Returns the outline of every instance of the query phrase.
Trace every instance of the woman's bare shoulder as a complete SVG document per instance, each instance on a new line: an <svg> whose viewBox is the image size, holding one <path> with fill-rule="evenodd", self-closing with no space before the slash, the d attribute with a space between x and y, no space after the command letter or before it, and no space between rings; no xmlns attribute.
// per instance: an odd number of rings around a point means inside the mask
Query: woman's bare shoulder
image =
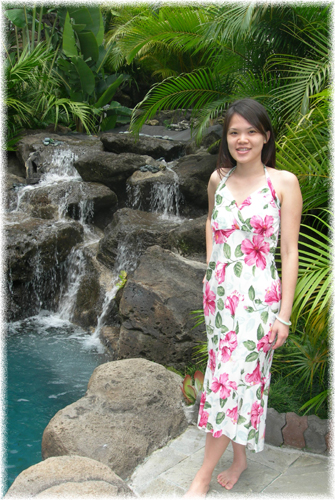
<svg viewBox="0 0 335 500"><path fill-rule="evenodd" d="M279 170L271 168L268 168L267 170L269 174L271 179L274 179L281 183L287 183L294 184L298 183L298 180L295 174L285 170Z"/></svg>
<svg viewBox="0 0 335 500"><path fill-rule="evenodd" d="M274 186L276 192L282 204L285 197L285 194L289 195L289 196L300 193L300 190L298 178L292 173L288 171L284 170L277 170L272 168L268 168L267 170L270 176L270 178Z"/></svg>
<svg viewBox="0 0 335 500"><path fill-rule="evenodd" d="M210 177L209 184L212 188L216 189L219 184L229 171L231 169L221 168L222 169L218 170L217 169L212 173Z"/></svg>

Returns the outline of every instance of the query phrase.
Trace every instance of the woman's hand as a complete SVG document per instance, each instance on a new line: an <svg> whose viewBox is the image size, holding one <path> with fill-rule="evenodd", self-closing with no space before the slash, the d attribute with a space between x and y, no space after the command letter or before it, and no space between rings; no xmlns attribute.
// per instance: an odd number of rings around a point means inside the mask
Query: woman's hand
<svg viewBox="0 0 335 500"><path fill-rule="evenodd" d="M269 340L271 344L273 343L276 338L276 342L272 349L276 349L284 344L289 334L289 326L283 325L280 321L276 320L275 319L274 325L273 325Z"/></svg>

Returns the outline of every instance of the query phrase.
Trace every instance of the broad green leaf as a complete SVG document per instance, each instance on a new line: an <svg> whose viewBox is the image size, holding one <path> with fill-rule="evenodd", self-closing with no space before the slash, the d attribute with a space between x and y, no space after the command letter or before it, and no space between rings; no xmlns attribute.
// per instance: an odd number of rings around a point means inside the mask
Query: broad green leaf
<svg viewBox="0 0 335 500"><path fill-rule="evenodd" d="M100 126L101 131L104 132L111 129L114 129L116 125L117 119L117 115L115 114L116 115L109 116L103 119Z"/></svg>
<svg viewBox="0 0 335 500"><path fill-rule="evenodd" d="M254 438L256 433L255 429L251 429L248 434L248 438L246 439L250 440Z"/></svg>
<svg viewBox="0 0 335 500"><path fill-rule="evenodd" d="M206 428L210 431L212 431L213 430L213 426L208 422Z"/></svg>
<svg viewBox="0 0 335 500"><path fill-rule="evenodd" d="M95 105L95 107L99 108L104 106L109 103L112 99L116 91L123 81L124 77L122 73L115 81L116 82L112 83L99 99Z"/></svg>
<svg viewBox="0 0 335 500"><path fill-rule="evenodd" d="M87 30L79 32L78 36L80 43L80 48L85 60L91 59L96 62L99 57L99 49L97 41L95 36L92 31L85 31Z"/></svg>
<svg viewBox="0 0 335 500"><path fill-rule="evenodd" d="M222 423L225 417L225 413L223 412L219 412L216 417L216 422L218 425Z"/></svg>
<svg viewBox="0 0 335 500"><path fill-rule="evenodd" d="M252 299L252 302L255 298L255 291L253 287L254 286L250 286L248 292L248 294L251 301Z"/></svg>
<svg viewBox="0 0 335 500"><path fill-rule="evenodd" d="M230 259L231 255L231 250L230 246L226 243L224 243L223 248L224 256L228 259Z"/></svg>
<svg viewBox="0 0 335 500"><path fill-rule="evenodd" d="M217 305L218 309L222 311L224 308L224 303L222 299L221 298L217 301Z"/></svg>
<svg viewBox="0 0 335 500"><path fill-rule="evenodd" d="M225 292L224 288L222 286L218 286L217 289L217 295L220 296L224 296Z"/></svg>
<svg viewBox="0 0 335 500"><path fill-rule="evenodd" d="M243 223L241 224L245 223L245 221L240 210L238 210L238 216L239 220Z"/></svg>
<svg viewBox="0 0 335 500"><path fill-rule="evenodd" d="M208 282L211 278L213 272L212 269L207 269L206 272L206 278Z"/></svg>
<svg viewBox="0 0 335 500"><path fill-rule="evenodd" d="M256 268L255 264L252 268L252 273L254 277L255 275Z"/></svg>
<svg viewBox="0 0 335 500"><path fill-rule="evenodd" d="M240 415L238 419L238 420L237 424L241 424L245 422L246 420L246 418Z"/></svg>
<svg viewBox="0 0 335 500"><path fill-rule="evenodd" d="M268 311L263 311L261 314L261 318L264 324L266 324L268 320L268 315L269 315Z"/></svg>
<svg viewBox="0 0 335 500"><path fill-rule="evenodd" d="M239 244L236 248L234 253L235 257L242 257L244 255L241 249L241 244Z"/></svg>
<svg viewBox="0 0 335 500"><path fill-rule="evenodd" d="M228 332L230 330L224 325L222 325L221 329L221 333L223 334Z"/></svg>
<svg viewBox="0 0 335 500"><path fill-rule="evenodd" d="M259 324L258 328L257 329L257 339L259 340L264 337L265 334L264 331L262 324Z"/></svg>
<svg viewBox="0 0 335 500"><path fill-rule="evenodd" d="M205 410L212 407L210 403L206 401L204 405L204 408Z"/></svg>
<svg viewBox="0 0 335 500"><path fill-rule="evenodd" d="M5 16L16 26L20 28L24 28L26 25L26 21L24 11L24 9L18 9L12 8L14 9L9 9L5 11ZM31 21L31 15L29 15L28 22Z"/></svg>
<svg viewBox="0 0 335 500"><path fill-rule="evenodd" d="M227 399L220 399L220 407L223 408L225 406Z"/></svg>
<svg viewBox="0 0 335 500"><path fill-rule="evenodd" d="M243 343L246 348L251 351L253 351L256 347L256 346L255 342L254 342L250 340L246 341L243 342Z"/></svg>
<svg viewBox="0 0 335 500"><path fill-rule="evenodd" d="M261 387L259 387L256 392L256 395L259 400L260 400L262 395L261 394Z"/></svg>
<svg viewBox="0 0 335 500"><path fill-rule="evenodd" d="M77 56L78 52L76 44L75 37L71 23L70 18L69 12L67 12L64 25L63 34L62 48L66 56L70 57Z"/></svg>
<svg viewBox="0 0 335 500"><path fill-rule="evenodd" d="M215 345L218 344L218 335L214 335L212 340Z"/></svg>
<svg viewBox="0 0 335 500"><path fill-rule="evenodd" d="M236 336L239 332L239 324L240 323L236 322L235 330Z"/></svg>
<svg viewBox="0 0 335 500"><path fill-rule="evenodd" d="M95 80L94 75L88 65L79 57L72 57L72 61L75 66L79 76L82 89L86 94L91 95L93 94L95 87Z"/></svg>
<svg viewBox="0 0 335 500"><path fill-rule="evenodd" d="M254 310L251 306L247 306L246 309L247 312L249 313L254 312Z"/></svg>
<svg viewBox="0 0 335 500"><path fill-rule="evenodd" d="M220 195L216 195L216 204L219 205L222 203L222 196Z"/></svg>
<svg viewBox="0 0 335 500"><path fill-rule="evenodd" d="M238 277L240 277L243 269L243 266L241 262L236 262L233 268L234 272L234 274Z"/></svg>
<svg viewBox="0 0 335 500"><path fill-rule="evenodd" d="M270 267L270 270L272 279L276 279L276 268L274 264L272 263Z"/></svg>
<svg viewBox="0 0 335 500"><path fill-rule="evenodd" d="M255 434L255 443L258 444L259 438L259 432L258 430Z"/></svg>
<svg viewBox="0 0 335 500"><path fill-rule="evenodd" d="M216 328L221 328L222 324L222 318L220 313L218 312L216 315L215 320L215 324Z"/></svg>
<svg viewBox="0 0 335 500"><path fill-rule="evenodd" d="M246 362L251 362L256 360L257 358L258 360L258 354L257 352L253 352L249 354L246 358Z"/></svg>
<svg viewBox="0 0 335 500"><path fill-rule="evenodd" d="M210 261L208 267L213 270L215 270L216 264L213 260L211 263Z"/></svg>

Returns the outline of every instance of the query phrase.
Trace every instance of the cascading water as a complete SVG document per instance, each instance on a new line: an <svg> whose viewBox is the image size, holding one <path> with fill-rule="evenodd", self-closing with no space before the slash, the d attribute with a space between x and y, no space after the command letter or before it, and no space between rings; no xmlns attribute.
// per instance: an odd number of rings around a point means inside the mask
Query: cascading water
<svg viewBox="0 0 335 500"><path fill-rule="evenodd" d="M60 286L60 296L58 310L53 312L43 310L41 296L45 291L43 287L54 288L53 283L60 276L54 271L59 264L57 253L53 256L55 267L47 272L43 269L40 252L36 253L29 263L35 274L31 284L33 293L28 299L39 305L39 314L24 320L9 324L7 330L7 402L8 414L6 470L8 488L22 470L42 460L41 453L41 439L44 428L57 411L80 398L85 392L89 378L97 365L108 360L105 353L105 349L99 339L99 335L108 306L117 290L113 283L106 293L102 311L97 320L97 326L93 334L71 323L72 316L76 301L76 294L86 270L84 251L85 247L96 244L101 236L90 226L93 216L93 202L83 199L79 204L77 217L84 230L84 240L82 244L74 248L64 263L60 264L64 278ZM51 169L43 175L39 183L31 186L24 186L17 190L17 200L12 204L13 220L8 219L8 224L14 224L16 217L25 215L23 202L26 196L30 196L36 189L50 188L50 196L55 185L60 186L70 181L81 184L82 180L73 165L76 156L68 150L59 150L54 152ZM64 198L57 199L58 211L58 223L67 219L69 192L64 188ZM9 276L9 293L14 294L11 270Z"/></svg>

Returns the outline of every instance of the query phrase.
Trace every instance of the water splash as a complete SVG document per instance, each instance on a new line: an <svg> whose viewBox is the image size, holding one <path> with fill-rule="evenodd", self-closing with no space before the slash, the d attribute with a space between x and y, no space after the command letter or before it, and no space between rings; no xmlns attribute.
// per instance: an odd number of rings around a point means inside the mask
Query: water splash
<svg viewBox="0 0 335 500"><path fill-rule="evenodd" d="M62 270L66 273L66 278L65 283L63 283L58 311L60 318L71 321L73 311L76 303L77 295L81 281L85 274L86 266L83 247L73 249L63 266L65 269Z"/></svg>

